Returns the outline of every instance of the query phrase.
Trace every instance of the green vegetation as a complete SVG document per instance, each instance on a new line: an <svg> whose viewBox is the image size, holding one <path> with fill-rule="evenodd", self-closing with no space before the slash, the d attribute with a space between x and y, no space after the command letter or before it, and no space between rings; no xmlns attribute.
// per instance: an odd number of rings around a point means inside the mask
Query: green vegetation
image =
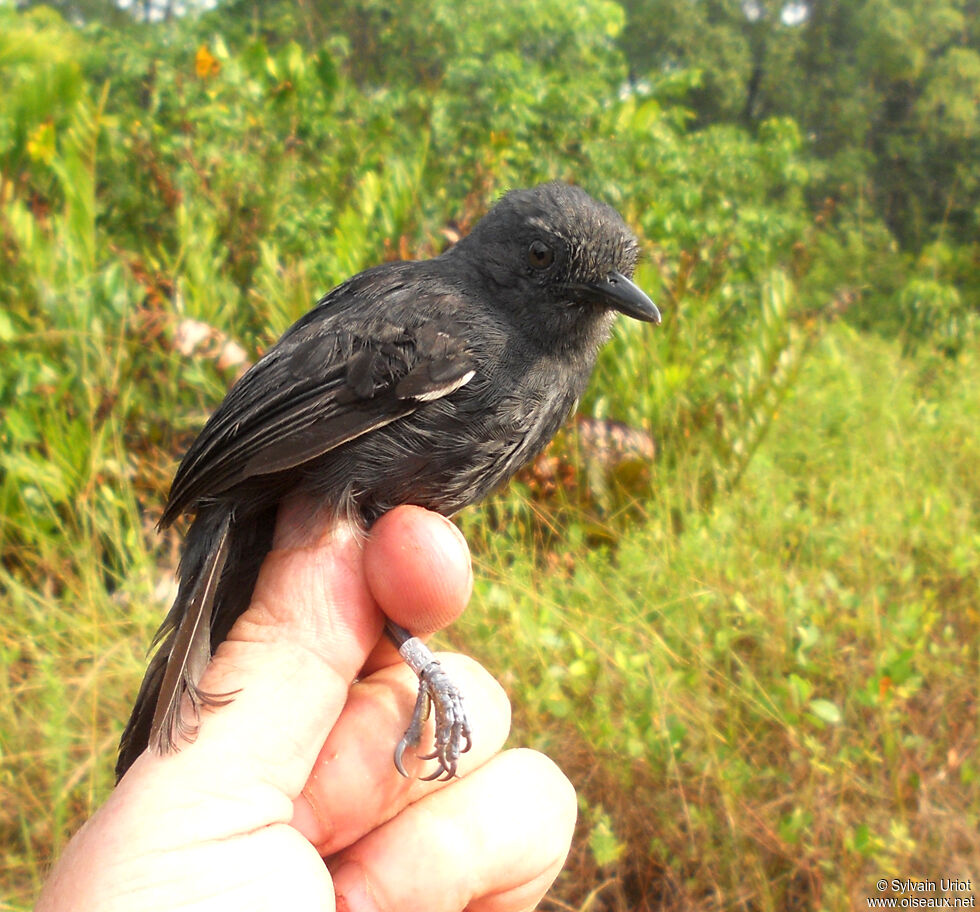
<svg viewBox="0 0 980 912"><path fill-rule="evenodd" d="M563 176L617 206L639 233L646 254L637 276L666 312L662 329L620 325L581 412L625 424L656 444L656 459L618 463L589 451L585 431L564 433L543 465L461 520L475 553L479 580L471 611L445 639L476 655L501 677L515 705L515 741L548 750L577 782L581 830L553 907L581 909L849 909L883 877L975 876L980 868L977 683L980 678L980 269L980 158L980 9L974 0L859 0L837 3L522 0L479 4L462 16L448 0L346 0L334 4L222 3L215 11L153 24L90 0L22 9L0 3L0 751L0 908L28 909L49 861L110 789L113 751L144 665L144 650L169 601L179 539L153 532L177 458L238 370L233 342L255 356L332 284L383 258L430 256L471 224L502 189Z"/></svg>

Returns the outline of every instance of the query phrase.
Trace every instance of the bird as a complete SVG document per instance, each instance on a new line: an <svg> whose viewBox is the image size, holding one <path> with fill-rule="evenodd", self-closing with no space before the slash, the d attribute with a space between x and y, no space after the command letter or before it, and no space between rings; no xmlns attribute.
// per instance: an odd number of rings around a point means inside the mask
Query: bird
<svg viewBox="0 0 980 912"><path fill-rule="evenodd" d="M617 313L658 325L659 309L632 280L639 250L637 239L617 211L571 183L554 181L505 193L460 241L430 260L389 262L369 268L329 291L235 382L180 461L158 527L163 530L185 514L193 516L182 546L176 598L153 642L155 649L121 740L116 770L117 782L147 747L165 754L194 739L205 706L216 711L234 695L205 693L198 685L210 657L248 606L263 558L271 549L277 507L287 496L305 494L328 519L349 520L364 529L396 505L414 504L450 517L486 496L541 452L580 400ZM422 759L438 761L430 779L454 777L460 757L471 745L471 733L460 690L419 638L389 620L384 629L419 679L419 693L410 723L394 754L395 767L404 775L403 752L419 745L428 713L435 710L434 750Z"/></svg>

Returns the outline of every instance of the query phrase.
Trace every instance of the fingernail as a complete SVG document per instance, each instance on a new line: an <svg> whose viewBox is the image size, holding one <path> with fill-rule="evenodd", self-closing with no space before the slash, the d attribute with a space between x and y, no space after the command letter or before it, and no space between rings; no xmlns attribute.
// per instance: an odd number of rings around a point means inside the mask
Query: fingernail
<svg viewBox="0 0 980 912"><path fill-rule="evenodd" d="M461 531L452 520L440 514L437 514L452 531L455 535L467 564L468 572L468 585L467 602L472 591L473 585L473 573L471 557L467 541Z"/></svg>
<svg viewBox="0 0 980 912"><path fill-rule="evenodd" d="M440 514L436 514L452 532L469 562L469 549L465 537L461 531L452 520Z"/></svg>
<svg viewBox="0 0 980 912"><path fill-rule="evenodd" d="M435 515L453 532L460 543L464 546L466 546L466 541L461 531L451 519L441 514L436 513Z"/></svg>
<svg viewBox="0 0 980 912"><path fill-rule="evenodd" d="M362 867L357 863L348 861L343 864L332 876L336 898L336 912L378 912L379 907L370 889L366 875Z"/></svg>

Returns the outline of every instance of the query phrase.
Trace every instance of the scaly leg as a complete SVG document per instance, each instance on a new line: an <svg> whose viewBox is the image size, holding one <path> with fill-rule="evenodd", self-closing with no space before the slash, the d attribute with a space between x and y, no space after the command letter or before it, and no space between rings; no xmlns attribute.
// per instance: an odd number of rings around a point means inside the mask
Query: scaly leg
<svg viewBox="0 0 980 912"><path fill-rule="evenodd" d="M394 761L397 769L404 776L409 776L401 762L405 751L408 747L416 748L420 744L423 727L431 708L435 708L435 750L419 759L437 759L440 767L424 780L433 780L441 777L447 780L455 776L459 757L471 748L471 731L463 706L462 694L425 644L404 628L387 619L385 633L395 644L404 660L419 677L419 692L409 727L395 749Z"/></svg>

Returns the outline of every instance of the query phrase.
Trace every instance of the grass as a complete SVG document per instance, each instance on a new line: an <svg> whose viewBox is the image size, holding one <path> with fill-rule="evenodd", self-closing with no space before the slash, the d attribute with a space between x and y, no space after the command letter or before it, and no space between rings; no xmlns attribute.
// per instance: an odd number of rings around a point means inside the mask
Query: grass
<svg viewBox="0 0 980 912"><path fill-rule="evenodd" d="M598 507L573 492L564 504L529 502L518 487L463 520L477 553L479 581L473 607L449 639L477 655L503 679L516 708L515 743L530 743L554 755L577 783L582 805L579 839L551 904L573 909L844 909L860 901L879 876L972 875L980 864L977 726L980 451L980 365L973 354L948 361L836 325L806 349L758 424L730 485L705 486L705 467L718 458L692 441L658 460L653 476L633 479L628 503L608 495ZM49 862L110 789L114 748L144 664L145 647L168 602L177 543L152 531L175 454L228 382L206 359L178 357L155 322L168 311L124 306L138 295L129 276L112 266L96 274L57 257L55 234L34 237L33 262L54 264L32 278L40 329L24 334L0 322L5 363L0 584L4 622L0 638L0 783L7 798L0 806L0 897L13 911L29 908ZM629 400L629 376L656 373L659 353L607 363L603 376L611 399ZM779 349L764 340L762 361L778 362Z"/></svg>
<svg viewBox="0 0 980 912"><path fill-rule="evenodd" d="M727 128L682 133L658 100L611 102L588 148L527 144L551 174L581 175L612 191L644 238L638 281L666 305L664 327L624 326L605 352L583 409L595 418L619 417L642 442L655 438L658 456L609 468L566 437L549 477L529 477L462 519L479 571L472 610L445 638L480 657L504 682L515 706L514 740L551 753L574 779L581 799L580 832L550 907L583 910L846 909L861 905L878 878L980 877L980 790L977 755L980 603L980 361L971 348L976 326L927 282L884 302L898 257L835 224L830 209L813 217L802 203L808 185L790 123L757 141ZM50 862L111 788L114 747L145 664L145 649L170 600L179 539L153 532L175 461L235 374L215 364L224 340L260 350L332 282L385 257L431 255L454 226L469 227L498 187L528 180L518 140L496 130L461 161L441 159L436 133L418 135L399 93L364 96L346 79L321 89L288 46L280 60L260 47L228 57L209 77L191 77L194 42L161 55L153 41L127 55L99 43L112 83L71 44L43 38L43 21L24 18L11 32L15 72L0 178L0 847L0 909L28 910ZM859 299L869 326L923 311L894 342L829 322ZM197 350L180 353L174 337L187 320L216 330ZM275 75L288 62L297 81Z"/></svg>
<svg viewBox="0 0 980 912"><path fill-rule="evenodd" d="M974 356L955 362L902 356L897 345L838 326L818 343L736 487L678 524L675 505L696 483L695 455L658 476L637 517L615 535L597 538L590 523L574 518L537 547L519 522L490 533L480 529L493 510L470 512L464 522L480 545L475 603L449 639L475 653L503 679L516 708L515 743L530 743L554 755L577 783L582 804L579 839L553 900L556 908L607 909L850 908L883 876L971 875L980 863L980 787L976 760L980 546L980 365ZM5 553L0 730L5 794L0 813L4 908L28 909L49 861L107 793L117 736L143 666L143 651L170 595L168 578L175 542L157 540L145 520L141 479L166 476L131 466L121 423L90 424L91 415L74 416L91 433L79 477L63 480L76 494L73 509L57 503L44 477L18 490L33 511L7 512L34 527L17 529L18 549ZM73 427L54 399L35 416L70 441ZM499 497L496 509L521 494Z"/></svg>
<svg viewBox="0 0 980 912"><path fill-rule="evenodd" d="M654 467L603 480L600 465L559 471L568 487L542 500L528 498L534 484L518 485L462 519L479 567L474 605L447 639L475 654L504 681L515 707L515 743L531 743L556 757L576 783L581 800L580 835L550 903L562 909L845 909L861 902L879 877L975 876L980 867L980 788L976 758L980 572L980 361L966 348L955 361L808 316L784 272L775 269L745 292L733 321L713 286L692 289L661 275L673 315L653 342L628 326L606 351L587 406L661 438ZM29 909L51 860L110 790L114 748L144 666L145 649L170 599L178 541L153 532L174 460L232 378L205 352L178 354L174 327L188 316L250 339L245 326L282 327L314 295L310 270L269 246L250 297L226 283L218 241L193 222L186 229L194 267L114 252L97 227L94 114L75 121L64 157L65 206L41 219L16 195L3 204L0 291L0 548L0 789L0 909Z"/></svg>
<svg viewBox="0 0 980 912"><path fill-rule="evenodd" d="M462 641L504 678L515 705L519 737L555 755L578 784L583 810L575 853L556 893L575 909L855 909L879 877L928 877L946 871L968 878L980 865L980 789L976 756L980 575L980 385L976 358L959 364L903 360L894 345L838 326L818 346L737 488L674 533L667 488L684 484L684 467L658 482L647 516L610 548L589 551L570 529L559 572L541 572L548 562L501 541L480 572L476 603L463 621Z"/></svg>

